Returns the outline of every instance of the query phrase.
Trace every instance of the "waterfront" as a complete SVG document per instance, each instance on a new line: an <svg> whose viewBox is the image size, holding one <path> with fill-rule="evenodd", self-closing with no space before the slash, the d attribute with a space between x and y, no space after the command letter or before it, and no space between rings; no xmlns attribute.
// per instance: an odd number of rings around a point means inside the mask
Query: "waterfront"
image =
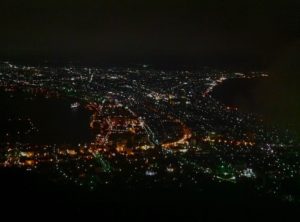
<svg viewBox="0 0 300 222"><path fill-rule="evenodd" d="M81 195L91 204L105 196L104 200L110 203L125 199L135 202L148 199L152 202L173 198L180 201L194 201L226 203L240 203L247 199L244 204L260 202L261 199L275 203L298 203L299 196L296 182L299 177L298 142L288 130L266 126L264 121L254 115L243 112L229 104L225 105L211 97L211 92L225 81L245 80L245 83L268 75L260 72L239 73L206 69L195 71L174 71L156 70L147 66L126 68L64 67L39 67L19 66L6 62L1 65L0 85L3 92L1 103L2 121L9 127L2 127L1 169L5 173L7 169L14 179L15 170L23 170L28 175L35 175L34 179L28 178L33 187L44 184L39 188L43 191L49 187L57 189L62 193L66 190L74 190L80 200ZM285 188L288 182L291 188ZM165 197L160 193L168 193Z"/></svg>
<svg viewBox="0 0 300 222"><path fill-rule="evenodd" d="M19 92L8 92L0 91L0 100L1 114L0 118L1 128L0 134L1 142L8 140L12 137L19 142L27 142L41 144L70 144L75 145L79 143L88 143L92 138L92 133L89 126L90 117L92 113L82 107L75 109L70 109L71 100L59 98L43 98L42 96L36 97L32 95Z"/></svg>
<svg viewBox="0 0 300 222"><path fill-rule="evenodd" d="M276 125L281 128L285 128L294 131L298 138L300 137L299 112L299 106L297 102L292 100L295 98L295 92L291 90L286 89L284 84L288 84L271 76L270 77L246 79L242 78L232 79L225 80L222 84L217 85L214 89L212 93L213 98L228 106L236 108L245 113L251 113L263 119L267 124Z"/></svg>
<svg viewBox="0 0 300 222"><path fill-rule="evenodd" d="M257 97L258 89L265 85L270 81L269 78L262 78L246 79L240 78L242 79L229 79L225 81L221 84L214 88L212 95L214 98L228 106L235 107L240 109L245 112L251 112L256 113L262 115L264 114L264 110L262 108L261 100Z"/></svg>

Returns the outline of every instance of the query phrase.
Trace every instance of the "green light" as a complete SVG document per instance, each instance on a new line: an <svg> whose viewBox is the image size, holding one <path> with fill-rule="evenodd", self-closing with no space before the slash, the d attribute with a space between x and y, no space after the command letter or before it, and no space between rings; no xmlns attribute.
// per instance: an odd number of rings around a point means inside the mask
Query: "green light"
<svg viewBox="0 0 300 222"><path fill-rule="evenodd" d="M103 172L104 172L108 173L112 171L112 168L110 164L107 160L105 160L102 154L99 153L95 155L95 159L98 164L100 165L103 170Z"/></svg>

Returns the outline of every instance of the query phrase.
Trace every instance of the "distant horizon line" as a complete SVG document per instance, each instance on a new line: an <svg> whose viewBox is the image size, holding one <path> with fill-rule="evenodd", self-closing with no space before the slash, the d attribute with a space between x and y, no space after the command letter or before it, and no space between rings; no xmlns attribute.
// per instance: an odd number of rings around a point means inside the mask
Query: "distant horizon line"
<svg viewBox="0 0 300 222"><path fill-rule="evenodd" d="M233 61L228 62L224 61L224 62L186 61L178 59L178 61L170 59L171 60L159 59L154 60L152 59L147 60L145 59L138 60L112 59L90 59L57 58L37 58L29 56L25 58L7 56L7 57L0 56L0 62L5 62L7 61L15 64L24 65L43 65L68 66L73 65L77 66L108 67L133 67L138 66L138 67L146 65L148 67L172 70L184 69L195 70L207 68L216 69L230 70L243 71L266 71L266 66L259 63L253 64L247 64L243 62L237 61L236 63Z"/></svg>

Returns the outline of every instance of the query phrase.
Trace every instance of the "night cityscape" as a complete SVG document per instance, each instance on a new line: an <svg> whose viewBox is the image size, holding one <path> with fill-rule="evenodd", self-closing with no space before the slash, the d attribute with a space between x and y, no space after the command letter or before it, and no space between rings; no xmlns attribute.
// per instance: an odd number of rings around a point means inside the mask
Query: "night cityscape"
<svg viewBox="0 0 300 222"><path fill-rule="evenodd" d="M4 1L3 8L12 13L13 17L7 12L1 15L1 24L5 25L5 34L1 36L0 67L0 171L1 184L0 191L6 210L37 210L45 214L54 210L56 214L85 215L87 211L105 215L111 219L125 216L140 219L150 216L161 219L161 215L188 218L192 216L196 221L234 217L241 213L245 219L260 218L283 218L295 214L300 205L300 182L299 77L298 52L299 47L300 7L292 1L268 3L244 3L238 6L236 0L225 5L216 1L197 3L190 1L184 4L177 0L172 3L138 3L134 1L109 3L105 1L82 3L49 3L42 3L32 0L27 3L21 3ZM232 15L237 12L235 7L246 10L248 15ZM277 24L275 18L280 11L283 19ZM218 14L224 19L215 19ZM23 40L15 37L22 34Z"/></svg>

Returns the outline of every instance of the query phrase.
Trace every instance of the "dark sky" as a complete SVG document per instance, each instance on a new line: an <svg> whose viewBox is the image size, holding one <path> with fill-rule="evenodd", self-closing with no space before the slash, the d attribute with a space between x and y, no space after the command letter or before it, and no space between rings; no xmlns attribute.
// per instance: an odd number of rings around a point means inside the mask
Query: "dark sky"
<svg viewBox="0 0 300 222"><path fill-rule="evenodd" d="M0 44L0 57L32 57L57 58L87 60L96 62L101 60L105 61L156 62L170 62L220 64L242 63L249 64L268 64L283 51L295 44L299 39L299 26L300 5L298 0L267 1L261 0L229 0L225 1L209 0L107 0L100 0L96 1L88 0L80 1L74 0L1 0L0 7L0 23L1 27Z"/></svg>
<svg viewBox="0 0 300 222"><path fill-rule="evenodd" d="M238 67L247 68L259 67L271 73L273 79L269 86L263 85L255 89L256 97L261 100L261 107L265 108L265 113L281 122L295 123L300 134L300 84L300 0L294 0L183 0L81 0L0 0L0 59L12 59L75 61L90 62L94 64L113 63L141 63L176 64L226 66L234 69Z"/></svg>

